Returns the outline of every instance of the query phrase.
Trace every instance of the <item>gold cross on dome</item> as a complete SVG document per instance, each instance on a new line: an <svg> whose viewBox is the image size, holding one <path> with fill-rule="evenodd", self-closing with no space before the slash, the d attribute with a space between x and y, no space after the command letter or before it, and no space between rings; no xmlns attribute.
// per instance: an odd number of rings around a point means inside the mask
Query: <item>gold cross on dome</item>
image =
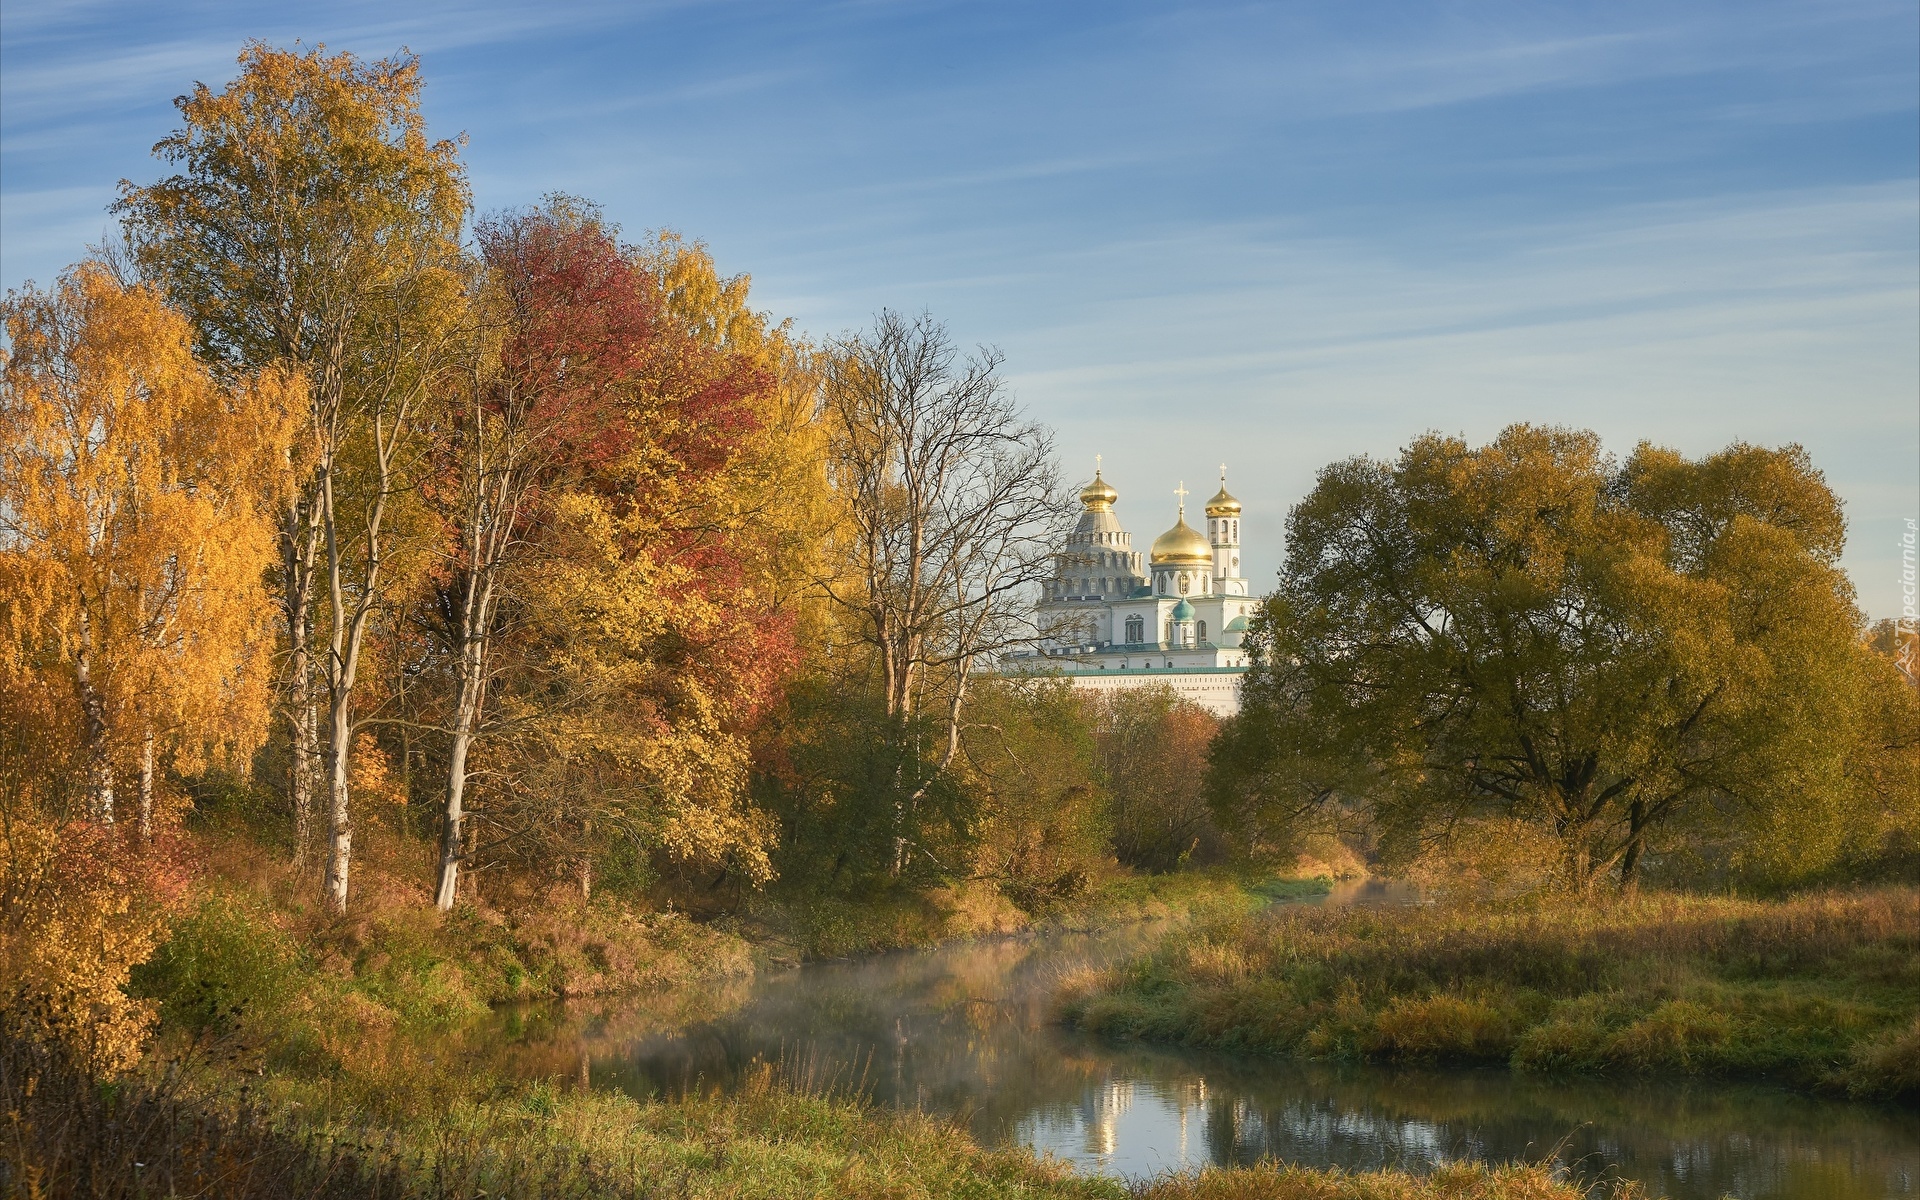
<svg viewBox="0 0 1920 1200"><path fill-rule="evenodd" d="M1227 469L1227 465L1225 463L1221 463L1219 467L1220 471L1220 479L1223 486Z"/></svg>
<svg viewBox="0 0 1920 1200"><path fill-rule="evenodd" d="M1103 459L1101 454L1096 454L1096 475L1100 474L1101 467Z"/></svg>
<svg viewBox="0 0 1920 1200"><path fill-rule="evenodd" d="M1184 500L1189 493L1184 486L1184 481L1181 481L1179 486L1175 489L1175 493L1179 500L1180 515L1184 516Z"/></svg>

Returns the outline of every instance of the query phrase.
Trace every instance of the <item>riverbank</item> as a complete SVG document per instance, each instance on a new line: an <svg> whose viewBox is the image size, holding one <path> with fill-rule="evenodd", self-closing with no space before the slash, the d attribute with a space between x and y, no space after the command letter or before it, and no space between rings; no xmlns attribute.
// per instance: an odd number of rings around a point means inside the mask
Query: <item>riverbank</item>
<svg viewBox="0 0 1920 1200"><path fill-rule="evenodd" d="M335 918L298 899L280 871L214 846L201 885L152 959L135 969L129 991L159 1019L153 1048L130 1072L85 1066L44 1036L65 1018L52 1008L8 1029L0 1110L14 1114L5 1188L27 1180L43 1194L142 1195L156 1186L209 1195L654 1195L1119 1196L1133 1194L1110 1180L1086 1179L1024 1151L982 1149L960 1127L922 1115L883 1112L852 1096L813 1093L767 1066L746 1088L653 1101L580 1086L564 1071L533 1081L499 1068L482 1042L464 1036L496 1004L534 999L644 992L656 1019L671 1024L679 989L707 1016L770 955L738 928L712 927L673 913L638 913L611 895L587 901L563 889L511 913L466 906L444 915L428 906L403 872L363 868L354 915ZM1048 914L1056 925L1239 911L1279 895L1325 891L1325 883L1201 875L1115 880L1077 909ZM1429 1195L1428 1185L1407 1178L1323 1177L1319 1195ZM1486 1195L1557 1195L1550 1177L1522 1172L1483 1172ZM23 995L8 1013L26 1019L34 1010ZM68 1030L67 1045L85 1047L84 1031Z"/></svg>
<svg viewBox="0 0 1920 1200"><path fill-rule="evenodd" d="M154 1007L162 1037L244 1033L257 1046L296 1042L310 1055L351 1054L376 1035L450 1029L510 1002L663 990L691 983L746 977L755 969L752 948L736 935L673 914L637 911L614 900L587 902L564 890L510 912L465 904L443 914L399 877L367 871L354 913L341 918L288 894L279 876L260 881L210 875L177 918L151 958L133 969L128 991Z"/></svg>
<svg viewBox="0 0 1920 1200"><path fill-rule="evenodd" d="M336 917L299 892L284 866L265 864L244 838L208 839L201 883L150 961L133 969L130 992L155 1006L161 1029L195 1035L245 1024L269 1042L292 1034L307 1044L350 1049L365 1044L370 1031L442 1031L506 1003L664 991L750 977L757 968L931 946L979 937L1103 929L1147 921L1221 919L1282 900L1326 895L1333 881L1218 868L1158 875L1114 871L1071 901L1034 914L1014 907L988 885L868 898L862 903L775 892L761 897L743 914L704 922L677 911L649 911L623 896L604 892L589 901L565 884L507 908L463 903L447 914L437 910L398 847L377 843L364 858L353 914Z"/></svg>
<svg viewBox="0 0 1920 1200"><path fill-rule="evenodd" d="M1385 1061L1504 1065L1527 1071L1693 1074L1774 1079L1805 1088L1908 1103L1920 1101L1920 888L1891 888L1766 901L1670 896L1512 912L1426 907L1282 910L1202 921L1124 965L1071 980L1058 1003L1063 1020L1101 1035L1276 1054Z"/></svg>
<svg viewBox="0 0 1920 1200"><path fill-rule="evenodd" d="M0 1111L22 1111L29 1126L90 1144L70 1161L215 1162L247 1177L299 1182L261 1192L328 1192L305 1184L327 1170L361 1182L338 1195L706 1195L1344 1197L1578 1196L1546 1171L1451 1169L1428 1160L1408 1174L1344 1174L1325 1157L1305 1160L1332 1169L1227 1171L1183 1181L1143 1178L1136 1152L1129 1183L1074 1175L1007 1144L1007 1120L988 1120L1010 1080L1021 1079L1025 1102L1087 1111L1085 1127L1016 1139L1075 1156L1084 1172L1110 1169L1106 1160L1079 1156L1079 1144L1119 1116L1126 1145L1163 1097L1193 1099L1187 1076L1162 1087L1133 1069L1089 1054L1087 1040L1047 1029L1048 998L1061 969L1057 945L1087 947L1104 939L984 939L945 950L714 979L680 1001L673 986L592 1002L577 1035L548 1024L549 1006L509 1007L478 1023L444 1026L441 1009L371 987L393 932L374 922L364 980L302 983L312 994L256 998L202 1023L194 1033L172 1019L145 1064L109 1085L34 1086L34 1097L0 1096ZM1256 1149L1270 1143L1241 1135L1290 1128L1291 1098L1250 1095L1245 1119L1229 1070L1206 1067L1208 1139ZM1536 1154L1595 1115L1590 1098L1547 1126L1485 1152L1491 1161ZM955 1052L980 1059L989 1090L953 1091ZM722 1055L655 1072L641 1062L670 1063L693 1046ZM1359 1104L1374 1115L1405 1100L1397 1090ZM15 1143L48 1167L59 1148ZM1457 1079L1446 1080L1446 1113L1462 1103ZM1590 1181L1595 1163L1582 1152L1566 1157ZM1119 935L1123 947L1160 935L1143 928ZM1101 1107L1125 1092L1134 1115ZM1330 1097L1310 1087L1312 1111L1321 1112ZM226 936L225 943L260 944L258 936ZM1053 1059L1037 1047L1064 1037ZM1291 1162L1301 1147L1270 1147ZM221 943L202 928L193 945ZM1843 1138L1819 1149L1843 1154Z"/></svg>
<svg viewBox="0 0 1920 1200"><path fill-rule="evenodd" d="M757 900L736 927L765 957L787 962L839 959L902 949L919 949L976 937L1049 932L1087 932L1141 921L1214 919L1244 913L1277 901L1326 895L1334 881L1326 875L1277 875L1270 872L1209 868L1155 875L1118 871L1097 880L1076 897L1033 913L1015 906L988 883L942 888L926 894L906 893L851 899L777 890Z"/></svg>
<svg viewBox="0 0 1920 1200"><path fill-rule="evenodd" d="M289 894L281 873L209 875L150 959L133 970L127 991L154 1017L154 1058L176 1059L191 1046L217 1043L256 1077L326 1080L333 1104L392 1117L466 1093L469 1075L490 1070L489 1013L539 1002L599 997L657 1028L670 1028L679 1018L715 1020L746 994L756 973L820 957L821 943L783 941L755 923L702 923L675 912L638 912L616 895L584 900L566 887L511 912L465 905L441 914L400 876L367 869L353 916L336 918ZM1274 901L1324 894L1329 882L1198 871L1190 875L1115 878L1078 908L984 930L961 913L920 925L879 907L859 915L862 953L1071 928L1108 928L1151 920L1224 918Z"/></svg>
<svg viewBox="0 0 1920 1200"><path fill-rule="evenodd" d="M0 1146L0 1189L24 1195L204 1195L244 1200L287 1195L450 1199L454 1197L711 1197L1068 1198L1116 1200L1591 1200L1592 1194L1537 1166L1448 1167L1427 1177L1266 1167L1208 1172L1129 1186L1113 1179L1079 1176L1021 1150L983 1150L956 1126L918 1113L886 1113L845 1097L805 1094L767 1067L754 1085L725 1096L693 1096L671 1102L639 1101L615 1093L568 1090L552 1081L514 1089L469 1078L466 1091L425 1105L414 1088L396 1087L375 1111L359 1106L324 1078L275 1073L253 1079L216 1055L191 1056L106 1083L28 1036L9 1018L0 1032L0 1108L11 1115L9 1135ZM1612 1193L1625 1199L1640 1194L1629 1186Z"/></svg>
<svg viewBox="0 0 1920 1200"><path fill-rule="evenodd" d="M668 1022L682 999L712 1019L758 971L806 961L995 935L1109 927L1156 919L1221 919L1281 899L1324 894L1330 881L1213 870L1154 876L1115 873L1092 886L1074 903L1034 914L945 897L878 899L864 907L812 908L770 896L757 916L702 922L674 910L648 912L620 893L601 892L589 900L565 884L506 908L464 904L445 914L434 908L399 839L373 843L364 857L352 914L331 915L295 887L292 871L263 859L244 837L203 836L200 880L149 960L133 968L126 991L152 1014L158 1056L173 1057L186 1045L210 1042L245 1048L246 1067L257 1074L321 1078L368 1111L406 1112L410 1101L392 1095L430 1089L459 1069L419 1048L455 1044L500 1006L591 997L646 996L634 1009ZM457 1057L471 1060L481 1049L467 1046ZM390 1069L412 1057L417 1070Z"/></svg>

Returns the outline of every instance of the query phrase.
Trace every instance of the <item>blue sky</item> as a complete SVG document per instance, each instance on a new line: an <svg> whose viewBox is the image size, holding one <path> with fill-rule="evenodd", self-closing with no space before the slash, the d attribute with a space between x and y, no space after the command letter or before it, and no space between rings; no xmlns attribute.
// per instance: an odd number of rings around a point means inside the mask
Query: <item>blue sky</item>
<svg viewBox="0 0 1920 1200"><path fill-rule="evenodd" d="M1170 523L1176 481L1204 495L1220 460L1247 507L1248 556L1258 583L1278 565L1283 517L1325 463L1356 453L1387 454L1428 428L1483 440L1517 419L1593 427L1621 454L1644 438L1703 454L1735 440L1805 444L1849 506L1849 570L1871 615L1897 612L1899 535L1920 504L1920 19L1913 2L1102 4L1098 3L138 4L9 0L0 10L0 283L49 278L104 233L115 181L156 176L148 148L174 124L170 100L196 80L225 81L244 38L315 41L373 56L407 45L423 57L434 132L463 133L478 204L498 209L559 189L596 199L632 233L668 226L708 242L724 270L751 272L758 304L821 336L859 327L882 305L934 311L964 341L998 344L1024 403L1055 427L1076 474L1101 452L1139 545Z"/></svg>

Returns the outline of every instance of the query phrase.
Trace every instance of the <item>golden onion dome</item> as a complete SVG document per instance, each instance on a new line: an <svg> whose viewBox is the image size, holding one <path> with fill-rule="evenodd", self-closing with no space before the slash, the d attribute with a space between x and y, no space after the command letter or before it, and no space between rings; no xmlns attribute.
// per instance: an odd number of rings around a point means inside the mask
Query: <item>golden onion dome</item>
<svg viewBox="0 0 1920 1200"><path fill-rule="evenodd" d="M1098 512L1109 511L1117 498L1117 492L1104 481L1097 468L1095 479L1080 492L1080 500L1088 511Z"/></svg>
<svg viewBox="0 0 1920 1200"><path fill-rule="evenodd" d="M1225 489L1225 472L1223 467L1221 477L1221 488L1206 504L1205 510L1209 517L1238 516L1242 510L1241 503Z"/></svg>
<svg viewBox="0 0 1920 1200"><path fill-rule="evenodd" d="M1156 566L1165 565L1210 565L1213 557L1212 548L1206 537L1186 523L1183 512L1175 526L1155 539L1151 549L1151 564Z"/></svg>

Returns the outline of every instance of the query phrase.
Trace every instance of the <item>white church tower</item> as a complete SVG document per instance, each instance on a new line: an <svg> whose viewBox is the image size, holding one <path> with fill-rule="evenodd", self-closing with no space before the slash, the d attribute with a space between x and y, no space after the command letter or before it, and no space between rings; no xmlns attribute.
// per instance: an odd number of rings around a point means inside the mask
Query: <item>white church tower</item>
<svg viewBox="0 0 1920 1200"><path fill-rule="evenodd" d="M1208 539L1212 547L1212 571L1215 591L1222 596L1245 596L1249 594L1247 580L1241 575L1240 522L1242 504L1226 490L1225 484L1226 464L1220 466L1220 489L1206 504Z"/></svg>

